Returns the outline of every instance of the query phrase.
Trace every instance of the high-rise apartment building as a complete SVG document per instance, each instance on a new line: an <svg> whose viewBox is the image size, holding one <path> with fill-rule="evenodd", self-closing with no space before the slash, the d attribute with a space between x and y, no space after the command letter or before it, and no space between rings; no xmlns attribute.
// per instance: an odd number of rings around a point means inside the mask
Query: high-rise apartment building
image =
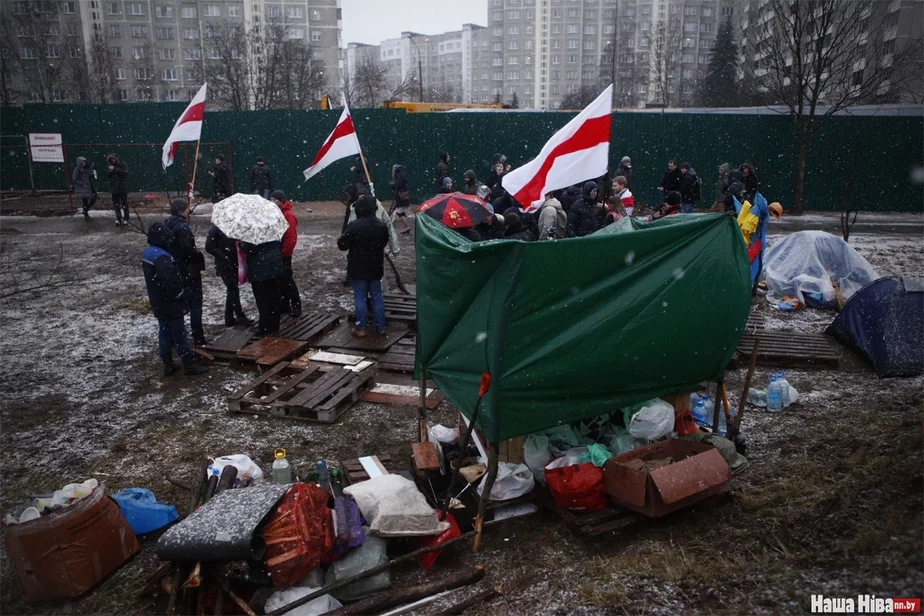
<svg viewBox="0 0 924 616"><path fill-rule="evenodd" d="M0 2L0 18L4 27L4 71L2 85L9 102L71 102L168 101L189 99L202 84L205 64L223 59L209 43L210 32L246 33L268 25L283 25L285 39L302 41L310 47L312 60L323 61L328 90L338 90L340 82L341 9L339 0L25 0ZM96 96L87 84L95 82L101 85ZM62 66L50 75L45 65ZM49 85L49 75L56 82Z"/></svg>

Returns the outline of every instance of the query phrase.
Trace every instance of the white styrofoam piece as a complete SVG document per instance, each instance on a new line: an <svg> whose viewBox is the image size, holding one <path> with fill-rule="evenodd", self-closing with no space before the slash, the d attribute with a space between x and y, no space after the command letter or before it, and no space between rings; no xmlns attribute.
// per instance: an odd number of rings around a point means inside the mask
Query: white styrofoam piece
<svg viewBox="0 0 924 616"><path fill-rule="evenodd" d="M356 365L366 359L362 356L334 353L323 351L318 351L309 356L312 361L342 365Z"/></svg>
<svg viewBox="0 0 924 616"><path fill-rule="evenodd" d="M372 458L368 456L366 457L360 457L359 461L366 473L370 479L376 477L384 475L379 468L372 459Z"/></svg>
<svg viewBox="0 0 924 616"><path fill-rule="evenodd" d="M360 372L373 365L374 362L369 360L364 360L357 364L352 366L348 365L343 366L343 369L348 370L355 372Z"/></svg>
<svg viewBox="0 0 924 616"><path fill-rule="evenodd" d="M405 396L418 397L420 391L418 386L383 384L375 384L371 391L377 393ZM432 394L434 390L433 388L427 388L426 393L427 397Z"/></svg>

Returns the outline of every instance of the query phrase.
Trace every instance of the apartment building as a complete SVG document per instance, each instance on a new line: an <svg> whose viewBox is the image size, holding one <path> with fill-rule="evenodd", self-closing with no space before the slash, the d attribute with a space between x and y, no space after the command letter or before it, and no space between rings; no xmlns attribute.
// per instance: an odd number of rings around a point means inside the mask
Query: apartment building
<svg viewBox="0 0 924 616"><path fill-rule="evenodd" d="M328 87L335 90L340 82L341 8L338 0L46 0L0 1L0 17L6 30L3 86L12 102L120 102L189 100L203 81L203 63L218 60L205 42L211 27L223 27L248 32L265 24L285 24L285 38L305 41L311 48L312 58L323 61ZM64 52L72 61L48 95L38 62L44 59L56 62ZM107 71L100 97L94 97L75 74L92 78L101 70Z"/></svg>

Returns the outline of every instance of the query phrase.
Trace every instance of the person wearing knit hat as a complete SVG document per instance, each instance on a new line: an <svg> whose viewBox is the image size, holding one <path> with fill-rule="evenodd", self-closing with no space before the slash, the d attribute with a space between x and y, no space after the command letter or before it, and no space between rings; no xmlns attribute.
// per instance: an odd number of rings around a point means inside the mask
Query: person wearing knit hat
<svg viewBox="0 0 924 616"><path fill-rule="evenodd" d="M444 194L453 192L453 180L449 177L445 177L441 179L440 187L438 193Z"/></svg>
<svg viewBox="0 0 924 616"><path fill-rule="evenodd" d="M665 198L665 202L658 212L654 215L648 217L649 221L655 220L669 216L679 214L681 213L681 207L682 197L678 191L669 191Z"/></svg>
<svg viewBox="0 0 924 616"><path fill-rule="evenodd" d="M195 236L188 223L191 210L189 202L185 199L179 198L171 201L169 210L171 215L162 223L174 234L173 246L170 252L176 260L184 279L185 296L189 306L190 329L195 346L204 346L207 342L205 338L202 320L202 305L203 297L201 272L205 270L205 261L204 256L196 247Z"/></svg>

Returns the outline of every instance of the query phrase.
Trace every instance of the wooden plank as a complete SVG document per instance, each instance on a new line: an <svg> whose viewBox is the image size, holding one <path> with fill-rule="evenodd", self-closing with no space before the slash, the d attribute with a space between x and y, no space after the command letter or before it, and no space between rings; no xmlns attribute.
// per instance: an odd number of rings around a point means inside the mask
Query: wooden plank
<svg viewBox="0 0 924 616"><path fill-rule="evenodd" d="M253 337L253 332L249 329L226 328L219 336L203 347L206 351L216 351L233 352L235 353L247 345Z"/></svg>
<svg viewBox="0 0 924 616"><path fill-rule="evenodd" d="M371 372L367 374L356 375L338 390L334 394L331 398L317 407L321 411L330 411L335 409L346 401L350 403L346 407L351 406L361 399L362 393L371 386L374 374Z"/></svg>
<svg viewBox="0 0 924 616"><path fill-rule="evenodd" d="M412 451L413 461L415 468L418 472L430 472L439 471L441 467L434 443L430 442L412 443Z"/></svg>
<svg viewBox="0 0 924 616"><path fill-rule="evenodd" d="M237 354L238 359L249 361L254 361L261 365L274 365L289 358L308 346L306 342L269 337L265 337L241 349Z"/></svg>
<svg viewBox="0 0 924 616"><path fill-rule="evenodd" d="M301 405L309 408L321 406L321 404L330 398L342 387L355 377L353 372L342 370L338 373L332 370L331 374L335 374L336 378L333 379L322 388L318 387L311 391L312 395Z"/></svg>
<svg viewBox="0 0 924 616"><path fill-rule="evenodd" d="M227 397L230 400L234 400L239 399L248 393L252 391L258 386L271 379L284 370L289 366L288 362L281 362L273 368L262 375L255 380L244 385L239 389Z"/></svg>
<svg viewBox="0 0 924 616"><path fill-rule="evenodd" d="M351 334L352 325L344 322L324 338L318 342L316 346L327 349L333 347L347 349L353 352L361 350L364 354L370 351L386 351L399 339L410 331L407 326L395 323L388 324L386 328L386 334L382 336L376 335L371 327L367 328L367 337L360 339Z"/></svg>
<svg viewBox="0 0 924 616"><path fill-rule="evenodd" d="M347 378L351 377L353 373L341 370L334 370L324 374L314 383L309 387L304 389L293 398L286 403L289 406L299 406L310 407L315 405L309 403L312 399L317 398L318 394L326 393L330 388L331 384L337 382L341 382Z"/></svg>
<svg viewBox="0 0 924 616"><path fill-rule="evenodd" d="M274 391L268 396L262 399L262 404L270 404L282 396L296 389L297 385L313 375L318 369L315 367L310 367L297 374L288 380L285 384Z"/></svg>

